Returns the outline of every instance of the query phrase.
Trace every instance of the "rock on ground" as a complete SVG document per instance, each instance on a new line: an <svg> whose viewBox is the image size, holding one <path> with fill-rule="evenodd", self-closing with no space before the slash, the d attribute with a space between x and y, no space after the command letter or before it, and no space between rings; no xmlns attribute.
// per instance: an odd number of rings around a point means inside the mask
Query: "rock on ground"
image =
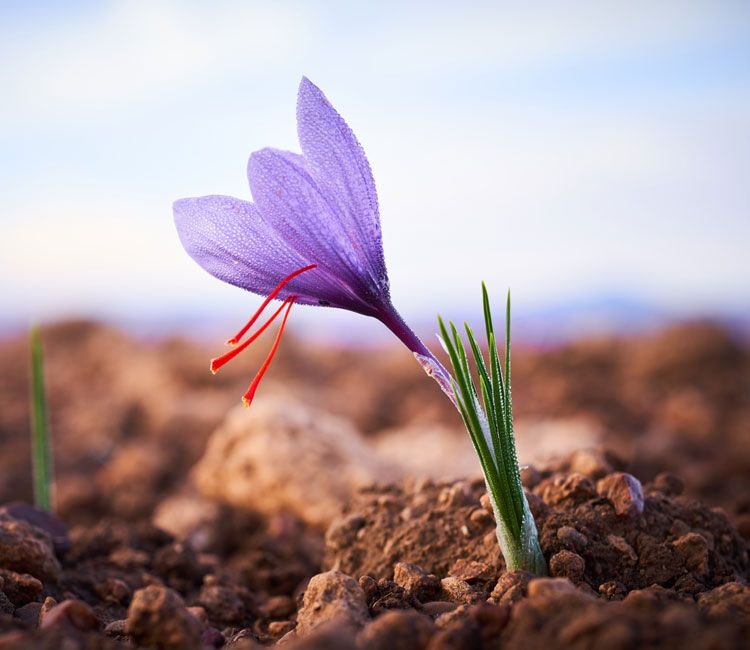
<svg viewBox="0 0 750 650"><path fill-rule="evenodd" d="M370 619L364 591L353 578L337 571L329 571L315 576L309 582L303 598L302 606L298 612L296 634L303 637L322 625L331 623L356 629L363 627Z"/></svg>
<svg viewBox="0 0 750 650"><path fill-rule="evenodd" d="M60 574L61 569L58 561L54 554L51 538L48 534L24 521L18 520L7 515L0 515L0 568L20 573L27 573L41 580L48 579L56 579Z"/></svg>
<svg viewBox="0 0 750 650"><path fill-rule="evenodd" d="M138 645L166 650L199 650L201 646L202 625L186 608L182 599L175 591L164 587L150 586L135 592L128 613L126 631Z"/></svg>
<svg viewBox="0 0 750 650"><path fill-rule="evenodd" d="M284 511L292 512L308 523L325 526L339 514L342 506L357 488L375 481L389 480L394 474L393 469L378 457L349 422L295 402L278 398L265 398L253 403L252 410L238 407L230 412L224 422L211 436L206 452L194 470L194 480L199 490L206 496L240 507L268 514ZM337 468L329 472L324 468Z"/></svg>

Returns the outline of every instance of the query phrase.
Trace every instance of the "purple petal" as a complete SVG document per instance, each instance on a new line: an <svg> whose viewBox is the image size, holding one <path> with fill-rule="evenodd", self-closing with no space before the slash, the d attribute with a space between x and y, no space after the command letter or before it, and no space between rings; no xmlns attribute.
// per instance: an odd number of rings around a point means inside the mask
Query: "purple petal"
<svg viewBox="0 0 750 650"><path fill-rule="evenodd" d="M356 247L371 276L387 290L388 281L384 258L377 195L372 173L363 149L354 134L344 120L331 105L320 89L303 76L299 89L297 107L298 136L307 167L320 188L339 207L338 214L345 229L356 243Z"/></svg>
<svg viewBox="0 0 750 650"><path fill-rule="evenodd" d="M336 302L341 305L346 300L346 308L368 314L374 313L387 297L377 279L373 278L362 254L362 244L353 234L346 220L342 218L340 206L321 190L304 165L304 160L299 156L272 149L264 149L251 155L248 165L248 177L253 197L264 220L283 236L287 246L312 263L317 263L320 269L339 280L342 294Z"/></svg>
<svg viewBox="0 0 750 650"><path fill-rule="evenodd" d="M282 279L294 271L315 262L289 246L272 225L265 221L252 203L227 196L207 196L177 200L174 204L173 209L175 222L181 242L190 256L209 273L221 280L260 295L268 295ZM299 295L298 302L311 305L328 304L346 307L341 301L342 291L337 280L319 269L311 269L292 280L277 297L282 299L291 294Z"/></svg>

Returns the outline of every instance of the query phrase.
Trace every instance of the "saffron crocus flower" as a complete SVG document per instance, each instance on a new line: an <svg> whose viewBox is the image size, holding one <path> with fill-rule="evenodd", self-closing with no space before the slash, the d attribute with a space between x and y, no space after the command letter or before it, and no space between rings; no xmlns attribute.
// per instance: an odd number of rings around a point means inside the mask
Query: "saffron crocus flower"
<svg viewBox="0 0 750 650"><path fill-rule="evenodd" d="M384 259L376 188L366 155L350 128L315 85L304 77L300 84L297 105L297 128L302 155L270 148L251 153L247 171L253 202L226 196L209 196L177 200L172 208L181 242L193 259L214 277L267 298L250 320L229 342L234 349L211 361L213 373L253 342L283 312L282 323L270 353L242 399L248 406L277 349L287 319L294 303L344 309L379 319L409 348L427 373L435 378L449 397L454 400L448 373L399 315L390 300L388 276ZM240 343L273 298L282 302L281 306L244 343Z"/></svg>

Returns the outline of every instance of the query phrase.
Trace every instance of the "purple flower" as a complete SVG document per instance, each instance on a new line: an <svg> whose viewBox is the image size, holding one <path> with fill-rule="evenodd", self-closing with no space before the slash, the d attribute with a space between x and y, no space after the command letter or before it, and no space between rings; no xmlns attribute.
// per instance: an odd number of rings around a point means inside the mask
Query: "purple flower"
<svg viewBox="0 0 750 650"><path fill-rule="evenodd" d="M270 354L242 401L248 405L274 354L293 303L337 307L380 319L414 354L425 370L438 380L445 392L452 396L448 374L391 305L388 276L384 260L377 195L371 170L363 149L349 127L316 86L304 77L300 84L297 105L297 126L302 155L270 148L252 153L246 170L254 203L227 196L210 196L177 200L173 208L175 221L182 244L193 259L216 278L268 298L250 320L228 343L236 346L272 299L282 300L282 306L246 342L211 362L213 372L244 349L285 309L282 325Z"/></svg>

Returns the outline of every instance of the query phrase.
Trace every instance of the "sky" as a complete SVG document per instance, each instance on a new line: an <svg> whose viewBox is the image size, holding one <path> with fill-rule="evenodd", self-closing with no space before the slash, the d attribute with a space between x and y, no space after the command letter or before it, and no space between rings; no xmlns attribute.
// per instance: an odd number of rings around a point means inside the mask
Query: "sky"
<svg viewBox="0 0 750 650"><path fill-rule="evenodd" d="M678 317L750 313L750 4L746 2L277 2L160 0L41 2L0 0L0 193L0 329L72 315L97 317L124 324L150 323L188 331L203 321L222 322L233 332L261 300L209 277L182 251L172 223L171 203L180 197L222 193L250 199L245 172L249 152L268 146L296 150L295 98L302 74L320 86L357 134L368 155L378 188L385 250L394 302L407 320L430 321L438 311L449 316L478 311L481 279L500 294L511 286L517 308L529 318L553 313L648 309ZM349 329L362 317L301 308L296 321L314 332Z"/></svg>

